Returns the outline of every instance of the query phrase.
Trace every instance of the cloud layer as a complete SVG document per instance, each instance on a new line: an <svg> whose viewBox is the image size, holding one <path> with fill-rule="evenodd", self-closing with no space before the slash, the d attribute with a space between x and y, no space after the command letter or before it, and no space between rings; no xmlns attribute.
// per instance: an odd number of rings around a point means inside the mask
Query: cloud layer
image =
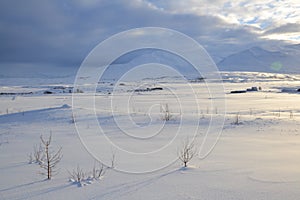
<svg viewBox="0 0 300 200"><path fill-rule="evenodd" d="M158 0L147 0L157 7L169 12L176 13L191 13L197 15L201 15L218 16L222 18L231 23L253 25L259 27L263 29L288 23L295 23L300 21L300 12L299 14L300 5L297 0L263 0L265 1L257 0L237 0L233 1L225 0L187 0L183 1L177 0L170 1Z"/></svg>
<svg viewBox="0 0 300 200"><path fill-rule="evenodd" d="M85 57L97 44L113 34L133 28L148 26L166 27L180 31L192 37L205 47L217 62L223 57L255 45L276 45L282 42L269 39L288 39L292 36L295 41L299 35L299 4L293 1L268 0L262 3L257 0L248 1L202 0L187 0L183 1L175 0L170 1L156 0L132 0L128 1L106 0L92 0L88 1L82 0L47 0L43 1L37 0L1 0L0 5L0 67L11 66L15 63L19 66L23 64L41 66L51 66L78 67Z"/></svg>

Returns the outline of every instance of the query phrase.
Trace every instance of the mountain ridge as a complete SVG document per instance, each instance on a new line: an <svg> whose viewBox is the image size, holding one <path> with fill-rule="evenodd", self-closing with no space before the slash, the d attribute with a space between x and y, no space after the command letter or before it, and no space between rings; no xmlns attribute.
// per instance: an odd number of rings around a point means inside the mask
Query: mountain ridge
<svg viewBox="0 0 300 200"><path fill-rule="evenodd" d="M266 72L270 72L275 73L273 72L284 73L300 73L300 43L295 45L291 45L283 46L279 48L271 50L261 47L255 46L228 56L217 63L217 65L221 71L249 71Z"/></svg>

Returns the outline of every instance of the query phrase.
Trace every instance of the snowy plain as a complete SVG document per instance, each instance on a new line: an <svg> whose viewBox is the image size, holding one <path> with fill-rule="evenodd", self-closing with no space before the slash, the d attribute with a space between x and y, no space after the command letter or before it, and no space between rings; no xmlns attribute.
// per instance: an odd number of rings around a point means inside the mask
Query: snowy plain
<svg viewBox="0 0 300 200"><path fill-rule="evenodd" d="M208 138L219 141L208 156L202 159L195 157L186 169L178 160L160 170L154 172L135 174L122 172L122 166L134 169L146 168L147 159L156 164L171 157L176 159L179 144L175 143L169 150L154 157L145 157L137 161L116 152L116 170L108 169L102 178L89 183L84 186L79 186L69 181L69 172L79 166L86 171L92 170L95 158L86 149L81 141L72 118L73 112L81 108L72 108L72 94L62 89L72 87L71 78L61 78L45 80L35 79L1 78L0 93L17 93L0 96L0 172L1 176L0 187L0 199L150 199L191 199L212 200L246 199L298 200L300 195L300 95L297 91L300 87L300 76L294 75L248 72L222 72L225 95L226 104L226 115L221 114L225 111L222 107L211 107L211 100L204 82L192 82L199 105L197 109L192 102L194 94L189 93L189 85L177 82L171 78L159 80L145 80L141 83L144 87L155 87L163 85L163 88L170 88L186 102L184 110L187 114L184 129L178 134L179 140L183 140L195 128L194 119L199 127L197 138L202 141L208 129L215 130L209 126L212 117L224 123L220 138L218 133L211 133ZM99 83L95 97L97 118L102 128L113 142L129 151L139 150L150 151L167 143L179 127L182 113L176 106L176 101L168 90L133 92L137 85L128 81L118 85L117 90L111 91L112 86L110 82ZM37 164L28 164L28 156L33 150L34 145L39 143L40 134L46 135L53 134L53 149L59 146L63 148L63 158L59 164L59 173L50 180L40 173L42 169ZM87 107L76 120L81 121L87 131L94 130L95 124L89 122L91 114ZM128 130L132 130L133 134L151 139L151 143L141 140L136 141L129 138L118 129L117 124ZM168 104L173 118L170 122L162 122L160 105ZM235 94L229 93L234 90L244 90L253 87L262 87L260 91ZM124 106L122 97L130 95L134 100L134 105ZM95 139L94 150L104 151L101 141ZM137 131L127 122L128 114L135 123ZM161 134L152 136L162 125L164 128ZM111 149L106 149L104 156L111 154ZM113 97L117 103L110 108ZM53 94L43 94L50 90ZM90 96L83 94L83 99ZM20 94L30 92L33 94ZM235 123L238 116L239 122ZM143 126L145 131L140 131Z"/></svg>

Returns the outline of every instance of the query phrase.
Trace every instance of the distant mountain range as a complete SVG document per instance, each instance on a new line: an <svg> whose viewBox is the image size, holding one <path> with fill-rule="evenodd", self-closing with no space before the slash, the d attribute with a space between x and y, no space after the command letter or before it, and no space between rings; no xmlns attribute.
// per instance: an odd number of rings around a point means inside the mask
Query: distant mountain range
<svg viewBox="0 0 300 200"><path fill-rule="evenodd" d="M259 72L282 73L295 73L300 74L300 44L293 45L289 45L278 47L272 49L255 46L228 56L222 59L218 62L216 64L220 71L240 71ZM136 51L130 52L116 59L104 74L109 79L113 79L117 80L129 70L130 70L134 67L150 63L157 63L171 67L178 71L180 75L191 76L197 74L196 70L192 67L190 63L178 56L169 52L155 49L144 49ZM0 73L0 78L12 77L27 78L61 78L68 77L72 80L75 76L79 66L69 67L27 66L14 65L10 65ZM140 70L138 74L142 77L151 76L150 73L154 76L162 76L169 75L169 71L163 71L161 67L153 67L149 66L150 70L146 72Z"/></svg>
<svg viewBox="0 0 300 200"><path fill-rule="evenodd" d="M216 64L221 71L244 71L255 72L288 73L296 73L300 74L300 44L296 44L294 45L289 45L278 47L274 47L271 49L256 46L239 52L228 56L224 58ZM191 65L186 61L178 56L164 51L159 50L147 49L131 52L122 56L113 63L115 64L122 65L123 69L151 62L156 62L174 67L178 71L185 74L191 74L196 72L191 69Z"/></svg>
<svg viewBox="0 0 300 200"><path fill-rule="evenodd" d="M229 56L225 58L219 62L217 64L220 70L225 71L248 71L267 72L290 73L300 73L300 43L295 45L289 45L272 50L268 50L261 47L253 47Z"/></svg>

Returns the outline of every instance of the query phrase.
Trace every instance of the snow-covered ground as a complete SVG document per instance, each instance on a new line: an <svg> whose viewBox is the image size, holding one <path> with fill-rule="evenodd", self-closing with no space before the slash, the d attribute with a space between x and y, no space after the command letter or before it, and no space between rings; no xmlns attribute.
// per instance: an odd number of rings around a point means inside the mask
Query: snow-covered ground
<svg viewBox="0 0 300 200"><path fill-rule="evenodd" d="M71 78L59 80L52 79L43 84L39 78L35 83L33 79L19 81L13 78L1 78L0 97L0 171L1 175L0 188L0 199L152 199L219 199L223 200L236 199L247 199L298 200L300 195L300 95L297 91L300 87L300 76L292 75L245 72L241 73L223 72L225 97L218 102L220 107L211 105L211 98L204 82L193 82L194 93L190 92L190 85L166 78L159 80L143 80L139 89L153 88L162 86L164 90L143 91L133 92L137 87L136 83L125 82L115 87L109 82L99 83L96 95L78 93L84 101L91 96L95 97L95 107L87 104L84 108L72 107ZM51 131L53 139L52 148L62 147L63 157L58 166L60 172L48 181L42 171L38 164L28 164L28 156L33 150L34 145L39 144L40 135L48 136ZM188 136L193 136L195 125L199 128L195 137L199 148L204 140L214 149L204 158L194 157L187 168L182 168L182 164L178 160L164 167L176 158L181 144L176 142L184 140ZM69 172L80 166L86 172L91 171L95 161L94 156L105 161L110 159L113 151L115 155L115 170L108 169L100 180L87 181L85 185L81 187L69 181ZM103 130L107 137L119 147L128 150L123 154L116 149L107 149L100 135L92 135L99 124ZM178 137L169 148L154 156L146 154L135 159L127 153L134 152L141 153L155 151L171 141L176 132ZM262 90L236 94L231 94L230 91L245 90L252 87L261 87ZM171 114L171 120L167 122L162 120L167 103ZM122 172L131 170L150 171L161 167L165 168L153 172L136 174ZM222 124L222 133L220 138L215 126ZM100 124L92 123L93 113ZM222 106L226 99L226 116L222 114L225 110ZM183 108L177 107L179 97ZM211 124L211 119L221 122ZM198 104L194 104L195 93ZM87 139L86 133L91 135L91 139ZM217 83L211 83L211 87L215 87ZM48 90L53 94L43 94ZM78 136L75 124L80 132ZM130 135L122 134L126 130ZM87 147L82 144L80 137ZM216 140L218 145L213 146ZM183 119L184 123L180 130Z"/></svg>

